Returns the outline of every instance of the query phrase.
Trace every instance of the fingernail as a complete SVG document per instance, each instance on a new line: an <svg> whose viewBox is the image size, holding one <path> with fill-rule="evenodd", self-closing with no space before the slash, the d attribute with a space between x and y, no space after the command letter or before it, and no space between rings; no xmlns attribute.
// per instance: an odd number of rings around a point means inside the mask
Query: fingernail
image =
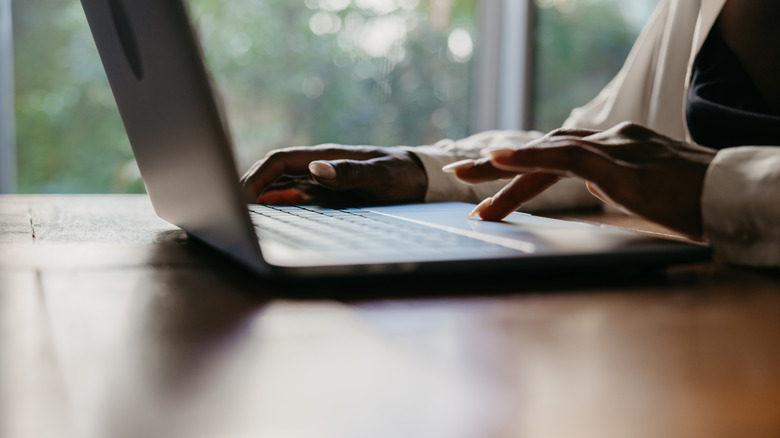
<svg viewBox="0 0 780 438"><path fill-rule="evenodd" d="M467 159L452 163L442 167L442 171L446 173L453 173L460 170L465 170L471 168L475 166L475 160Z"/></svg>
<svg viewBox="0 0 780 438"><path fill-rule="evenodd" d="M468 219L471 219L478 215L479 213L492 204L494 198L490 197L485 199L482 202L476 206L468 216Z"/></svg>
<svg viewBox="0 0 780 438"><path fill-rule="evenodd" d="M514 153L514 149L507 147L492 147L481 150L481 154L486 157L490 159L503 158L510 156Z"/></svg>
<svg viewBox="0 0 780 438"><path fill-rule="evenodd" d="M335 167L331 164L327 162L323 161L313 161L308 166L310 173L318 177L325 179L334 179L337 175Z"/></svg>

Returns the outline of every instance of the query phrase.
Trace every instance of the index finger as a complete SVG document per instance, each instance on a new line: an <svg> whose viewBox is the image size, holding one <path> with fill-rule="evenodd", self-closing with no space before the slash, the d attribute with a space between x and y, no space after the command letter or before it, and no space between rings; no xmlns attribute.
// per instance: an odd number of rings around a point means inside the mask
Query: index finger
<svg viewBox="0 0 780 438"><path fill-rule="evenodd" d="M511 172L498 169L493 166L487 158L483 158L478 160L465 161L454 164L455 168L451 166L443 170L453 172L458 179L469 184L477 184L497 180L513 179L517 174L517 172Z"/></svg>
<svg viewBox="0 0 780 438"><path fill-rule="evenodd" d="M539 172L534 172L517 176L494 196L490 202L486 204L479 214L483 220L494 221L500 221L525 203L533 198L557 182L561 177L551 174Z"/></svg>
<svg viewBox="0 0 780 438"><path fill-rule="evenodd" d="M597 183L605 179L611 179L617 164L612 156L585 141L576 139L562 139L558 140L549 140L533 147L512 150L506 149L489 152L492 164L497 168L520 173L538 171L558 174L562 176L575 176Z"/></svg>
<svg viewBox="0 0 780 438"><path fill-rule="evenodd" d="M263 159L255 163L245 174L241 179L241 185L248 202L255 202L263 192L282 176L287 175L296 176L309 175L308 166L312 161L342 159L367 159L374 158L380 155L378 151L355 147L348 147L332 145L324 145L313 147L294 147L273 151Z"/></svg>

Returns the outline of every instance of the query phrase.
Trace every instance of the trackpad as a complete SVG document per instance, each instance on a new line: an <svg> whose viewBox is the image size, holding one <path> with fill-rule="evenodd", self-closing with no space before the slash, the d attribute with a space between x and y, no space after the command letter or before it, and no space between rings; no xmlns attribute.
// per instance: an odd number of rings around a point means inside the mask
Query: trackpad
<svg viewBox="0 0 780 438"><path fill-rule="evenodd" d="M653 241L655 239L630 230L545 218L522 213L513 213L501 222L490 222L477 219L468 219L467 216L474 206L470 204L458 203L441 203L382 207L369 209L376 212L441 228L466 232L469 236L478 238L488 236L489 240L502 244L494 238L524 243L525 252L542 253L596 253Z"/></svg>

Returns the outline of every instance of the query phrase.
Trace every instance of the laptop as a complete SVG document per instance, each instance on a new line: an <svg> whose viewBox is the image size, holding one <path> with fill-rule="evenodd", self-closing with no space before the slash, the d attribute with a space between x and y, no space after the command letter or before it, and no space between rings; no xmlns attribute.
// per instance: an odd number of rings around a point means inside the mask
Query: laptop
<svg viewBox="0 0 780 438"><path fill-rule="evenodd" d="M81 0L85 12L151 202L158 215L260 275L314 276L446 272L508 268L522 270L661 265L709 259L710 249L698 245L666 240L619 228L550 219L515 212L502 222L487 222L466 219L474 205L459 203L423 204L337 209L308 206L279 206L247 205L242 198L230 134L184 0Z"/></svg>

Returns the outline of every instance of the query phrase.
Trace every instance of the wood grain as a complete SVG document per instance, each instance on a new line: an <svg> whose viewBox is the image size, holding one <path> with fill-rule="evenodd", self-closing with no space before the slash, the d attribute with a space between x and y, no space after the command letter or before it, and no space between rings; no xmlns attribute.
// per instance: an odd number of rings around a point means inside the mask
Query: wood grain
<svg viewBox="0 0 780 438"><path fill-rule="evenodd" d="M259 279L238 268L155 217L145 196L0 196L3 236L0 240L0 432L1 436L172 437L274 436L287 437L734 437L780 436L780 274L706 263L645 272L525 278L407 278L331 283L289 283ZM304 295L313 288L321 298L305 300L273 297ZM23 225L32 218L36 238ZM338 293L354 299L331 299Z"/></svg>

